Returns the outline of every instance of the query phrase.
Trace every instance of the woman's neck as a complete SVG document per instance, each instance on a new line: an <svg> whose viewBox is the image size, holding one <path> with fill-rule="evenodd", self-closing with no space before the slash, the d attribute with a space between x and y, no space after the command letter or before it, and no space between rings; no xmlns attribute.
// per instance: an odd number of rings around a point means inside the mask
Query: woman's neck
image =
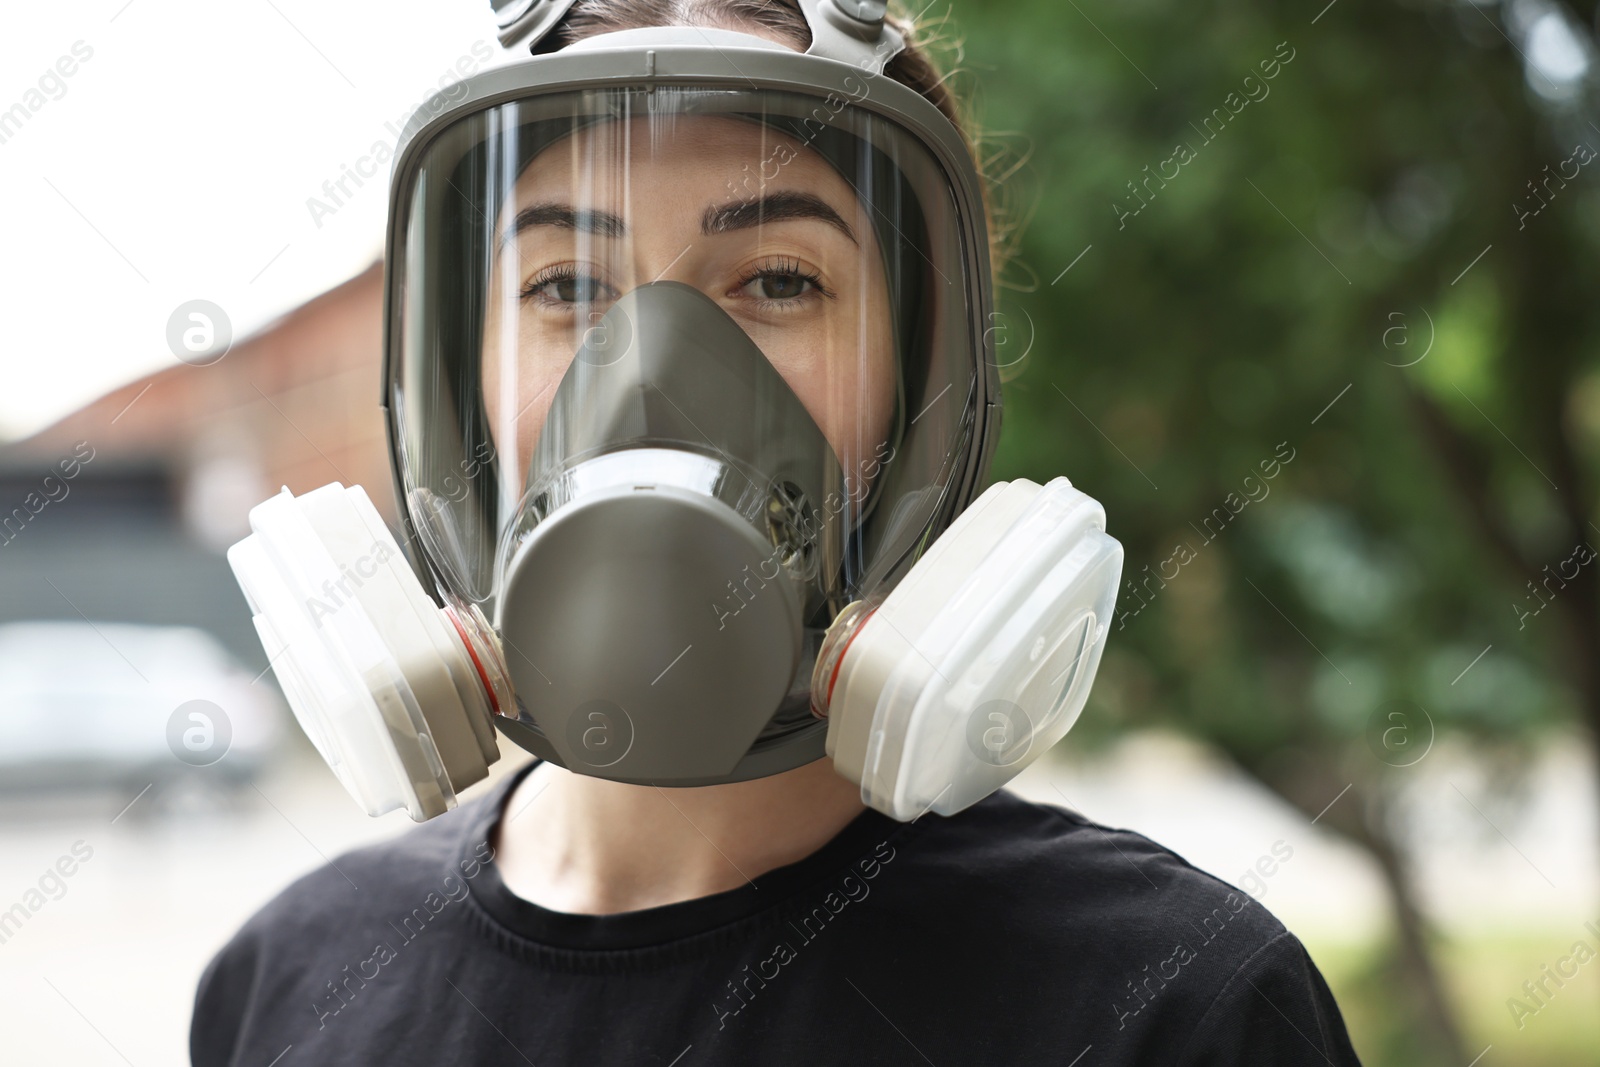
<svg viewBox="0 0 1600 1067"><path fill-rule="evenodd" d="M764 872L804 859L831 839L864 809L857 786L836 775L830 760L823 758L789 772L745 782L683 789L634 786L577 774L546 763L525 777L507 800L496 834L496 862L507 887L516 895L551 910L584 914L606 914L655 907L738 888Z"/></svg>

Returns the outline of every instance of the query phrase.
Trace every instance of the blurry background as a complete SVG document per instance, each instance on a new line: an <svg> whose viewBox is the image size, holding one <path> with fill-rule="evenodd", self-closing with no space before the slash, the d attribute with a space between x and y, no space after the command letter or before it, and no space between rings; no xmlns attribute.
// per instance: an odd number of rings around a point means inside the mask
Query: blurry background
<svg viewBox="0 0 1600 1067"><path fill-rule="evenodd" d="M1594 746L1600 734L1600 269L1600 133L1595 8L1545 0L1158 4L1145 0L989 0L927 9L980 123L1012 252L994 328L1008 385L997 477L1066 475L1102 502L1128 554L1118 616L1091 704L1070 738L1020 780L1019 792L1142 831L1258 897L1305 940L1338 996L1368 1064L1575 1064L1600 1060L1600 803ZM181 1060L194 980L233 928L291 879L354 844L406 829L403 815L367 821L289 721L222 555L255 503L280 487L359 482L393 512L376 395L387 153L413 107L487 61L493 28L484 3L410 0L377 8L272 0L222 6L172 0L94 0L11 14L0 44L0 186L8 211L0 385L0 769L0 1047L17 1062L158 1063Z"/></svg>

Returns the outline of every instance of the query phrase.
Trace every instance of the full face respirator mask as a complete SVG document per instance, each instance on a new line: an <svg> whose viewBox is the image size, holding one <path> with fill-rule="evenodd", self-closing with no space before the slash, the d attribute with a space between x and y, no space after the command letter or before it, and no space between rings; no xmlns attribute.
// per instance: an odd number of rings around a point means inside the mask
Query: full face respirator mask
<svg viewBox="0 0 1600 1067"><path fill-rule="evenodd" d="M1099 505L1065 480L982 485L998 430L1000 401L982 188L961 135L930 101L881 73L901 46L880 2L802 0L815 42L805 55L754 35L693 27L623 30L545 52L572 0L500 2L501 42L532 56L471 77L411 119L396 154L386 257L384 401L400 516L396 538L359 486L280 494L251 511L252 533L228 552L269 659L298 720L346 787L372 815L402 807L419 822L449 809L498 757L497 735L576 773L663 787L726 783L776 774L827 756L871 806L899 820L958 811L997 789L1067 732L1085 703L1105 643L1123 559Z"/></svg>

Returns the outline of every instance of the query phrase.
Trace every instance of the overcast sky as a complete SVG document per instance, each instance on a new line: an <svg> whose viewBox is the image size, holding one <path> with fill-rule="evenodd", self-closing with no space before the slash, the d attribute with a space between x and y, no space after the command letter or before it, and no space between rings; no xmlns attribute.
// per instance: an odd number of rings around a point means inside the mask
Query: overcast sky
<svg viewBox="0 0 1600 1067"><path fill-rule="evenodd" d="M213 302L230 318L236 340L356 273L381 254L388 186L388 162L331 211L315 215L307 203L313 196L331 205L322 188L385 141L391 149L404 118L460 64L483 67L482 55L499 55L488 0L387 0L384 4L294 0L89 0L85 3L12 5L0 37L0 187L6 227L0 250L0 439L28 434L115 386L177 362L167 342L168 321L179 306L197 298Z"/></svg>

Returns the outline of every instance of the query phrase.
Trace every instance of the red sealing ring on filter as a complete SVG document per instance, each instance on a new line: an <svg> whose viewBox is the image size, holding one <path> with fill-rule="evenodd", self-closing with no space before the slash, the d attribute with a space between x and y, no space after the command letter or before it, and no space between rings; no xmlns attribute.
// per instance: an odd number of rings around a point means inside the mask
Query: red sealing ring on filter
<svg viewBox="0 0 1600 1067"><path fill-rule="evenodd" d="M865 613L857 622L838 655L830 672L828 686L825 698L825 704L831 709L832 696L837 680L838 674L852 644L866 624L878 609L874 608Z"/></svg>
<svg viewBox="0 0 1600 1067"><path fill-rule="evenodd" d="M468 635L455 615L454 610L446 609L442 612L449 620L461 639L463 644L488 696L492 711L497 715L502 714L493 687Z"/></svg>

